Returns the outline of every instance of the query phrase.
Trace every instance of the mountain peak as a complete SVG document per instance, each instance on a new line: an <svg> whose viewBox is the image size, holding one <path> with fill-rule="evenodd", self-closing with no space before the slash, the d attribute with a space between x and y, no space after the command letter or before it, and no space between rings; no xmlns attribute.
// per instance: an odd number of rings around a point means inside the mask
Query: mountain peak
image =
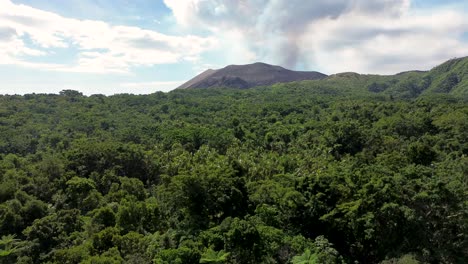
<svg viewBox="0 0 468 264"><path fill-rule="evenodd" d="M324 79L327 75L317 72L294 71L286 69L282 67L261 62L255 62L255 63L243 65L230 65L218 70L208 70L202 73L177 88L179 89L202 88L219 87L223 87L243 89L259 86L271 85L277 83L282 83L306 80Z"/></svg>

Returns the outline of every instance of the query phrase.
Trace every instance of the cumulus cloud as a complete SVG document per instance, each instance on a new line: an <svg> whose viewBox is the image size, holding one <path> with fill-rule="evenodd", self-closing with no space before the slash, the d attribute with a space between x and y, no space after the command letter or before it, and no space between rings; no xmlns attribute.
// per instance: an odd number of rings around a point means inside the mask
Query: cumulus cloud
<svg viewBox="0 0 468 264"><path fill-rule="evenodd" d="M13 61L12 57L27 56L39 56L45 54L42 51L34 49L28 48L20 38L19 38L15 29L10 27L2 27L0 30L0 63L9 63Z"/></svg>
<svg viewBox="0 0 468 264"><path fill-rule="evenodd" d="M112 72L127 73L133 66L149 66L159 64L173 63L186 60L192 60L199 57L201 53L215 45L215 40L209 37L187 36L171 36L159 33L155 31L142 29L137 27L121 26L112 25L102 21L86 20L81 20L63 17L57 14L14 3L9 0L0 0L0 59L0 64L13 64L52 70L76 72L88 72L99 73ZM57 49L77 50L75 63L68 65L51 65L28 62L26 56L45 56L52 53Z"/></svg>
<svg viewBox="0 0 468 264"><path fill-rule="evenodd" d="M468 54L468 43L462 41L460 37L468 24L466 20L462 14L454 11L445 11L429 16L410 16L406 14L396 19L388 17L357 16L353 14L343 15L340 20L325 20L309 25L307 32L315 32L314 36L305 34L301 40L301 45L309 47L308 52L304 54L306 60L316 60L327 72L340 71L349 71L356 70L368 73L386 73L390 74L411 69L428 69L450 58L458 56L464 56Z"/></svg>
<svg viewBox="0 0 468 264"><path fill-rule="evenodd" d="M442 8L425 13L417 13L411 10L411 0L316 0L312 1L292 0L164 0L165 4L171 9L179 25L188 28L202 28L211 32L230 52L235 45L234 57L241 62L249 62L253 60L262 60L279 64L293 68L302 66L308 68L319 68L330 73L350 70L374 73L394 73L399 71L417 68L428 68L448 58L468 54L468 43L463 41L461 36L468 30L468 19L462 10Z"/></svg>

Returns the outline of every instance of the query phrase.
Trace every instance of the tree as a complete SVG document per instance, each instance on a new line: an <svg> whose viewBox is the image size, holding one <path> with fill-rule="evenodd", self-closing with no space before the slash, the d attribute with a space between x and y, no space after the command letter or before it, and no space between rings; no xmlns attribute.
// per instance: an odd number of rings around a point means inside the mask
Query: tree
<svg viewBox="0 0 468 264"><path fill-rule="evenodd" d="M292 259L292 263L295 264L318 264L318 258L317 254L311 252L311 250L307 249L302 255L298 256L296 256Z"/></svg>
<svg viewBox="0 0 468 264"><path fill-rule="evenodd" d="M2 237L0 240L0 263L13 263L15 258L17 254L21 249L20 245L20 241L19 239L15 239L15 235L7 235Z"/></svg>
<svg viewBox="0 0 468 264"><path fill-rule="evenodd" d="M223 250L219 251L215 251L211 248L208 248L202 256L201 255L200 263L206 263L221 264L226 262L229 255L229 253L227 253Z"/></svg>

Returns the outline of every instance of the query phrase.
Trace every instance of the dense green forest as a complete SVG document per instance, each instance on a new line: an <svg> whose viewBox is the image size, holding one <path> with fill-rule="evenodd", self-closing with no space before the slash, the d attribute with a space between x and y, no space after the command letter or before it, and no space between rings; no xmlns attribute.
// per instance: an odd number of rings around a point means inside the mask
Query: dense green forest
<svg viewBox="0 0 468 264"><path fill-rule="evenodd" d="M77 91L65 90L58 95L32 94L21 96L0 96L0 263L348 263L467 263L468 257L468 100L462 77L450 67L442 65L428 73L411 72L393 76L366 76L349 73L331 76L325 80L273 85L246 90L220 89L179 90L148 95L84 96Z"/></svg>

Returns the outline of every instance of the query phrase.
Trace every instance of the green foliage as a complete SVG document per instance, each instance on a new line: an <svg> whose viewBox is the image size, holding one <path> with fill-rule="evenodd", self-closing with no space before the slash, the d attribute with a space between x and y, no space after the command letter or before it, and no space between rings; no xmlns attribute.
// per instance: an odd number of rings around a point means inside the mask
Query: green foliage
<svg viewBox="0 0 468 264"><path fill-rule="evenodd" d="M13 262L15 258L13 257L18 254L20 250L19 239L15 239L15 235L5 235L7 236L2 236L0 240L0 263L9 263Z"/></svg>
<svg viewBox="0 0 468 264"><path fill-rule="evenodd" d="M312 254L310 250L308 248L303 254L299 256L295 256L292 260L292 264L315 264L319 263L318 260L317 254Z"/></svg>
<svg viewBox="0 0 468 264"><path fill-rule="evenodd" d="M391 76L362 75L351 73L338 74L322 80L282 84L245 90L218 89L177 91L147 95L84 96L77 91L65 91L58 95L0 96L0 258L2 263L295 263L465 263L467 258L468 238L468 121L466 59L457 59L427 72L409 72Z"/></svg>
<svg viewBox="0 0 468 264"><path fill-rule="evenodd" d="M91 220L93 225L100 229L107 227L111 227L115 226L116 222L116 215L113 209L108 206L107 207L103 207L95 210L93 212L92 220Z"/></svg>
<svg viewBox="0 0 468 264"><path fill-rule="evenodd" d="M402 256L402 257L389 260L382 261L381 264L417 264L421 263L412 255L410 254L409 254Z"/></svg>
<svg viewBox="0 0 468 264"><path fill-rule="evenodd" d="M226 262L229 255L229 253L224 252L224 250L219 251L217 252L212 249L213 248L208 248L202 256L201 255L200 263L208 263L221 264Z"/></svg>
<svg viewBox="0 0 468 264"><path fill-rule="evenodd" d="M124 259L122 258L118 249L114 247L105 252L98 256L93 256L89 258L82 262L84 264L121 264L125 263Z"/></svg>
<svg viewBox="0 0 468 264"><path fill-rule="evenodd" d="M72 247L69 248L59 249L54 252L52 258L55 263L82 263L82 262L90 257L89 252L87 245L81 245Z"/></svg>
<svg viewBox="0 0 468 264"><path fill-rule="evenodd" d="M167 264L171 263L178 264L192 264L199 263L200 256L199 252L193 250L193 249L186 247L180 247L176 249L165 249L159 252L159 253L153 261L154 263L159 264Z"/></svg>

